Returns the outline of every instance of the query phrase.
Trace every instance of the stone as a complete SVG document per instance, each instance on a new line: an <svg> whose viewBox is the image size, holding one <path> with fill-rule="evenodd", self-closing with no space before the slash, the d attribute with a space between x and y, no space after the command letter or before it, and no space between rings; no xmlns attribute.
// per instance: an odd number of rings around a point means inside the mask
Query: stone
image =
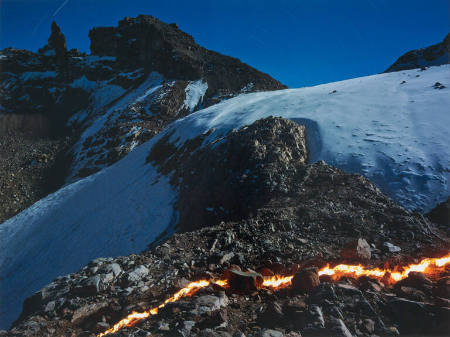
<svg viewBox="0 0 450 337"><path fill-rule="evenodd" d="M279 326L283 325L283 321L285 320L285 316L283 312L282 308L279 303L275 302L270 302L272 303L268 303L267 307L258 315L258 321L260 325L268 327L272 327Z"/></svg>
<svg viewBox="0 0 450 337"><path fill-rule="evenodd" d="M115 277L117 277L122 271L122 270L119 264L115 263L113 263L108 265L107 265L105 269L107 273L112 272Z"/></svg>
<svg viewBox="0 0 450 337"><path fill-rule="evenodd" d="M103 290L103 284L100 275L96 275L82 280L72 291L72 293L78 296L85 297L94 295L98 293L102 290Z"/></svg>
<svg viewBox="0 0 450 337"><path fill-rule="evenodd" d="M229 301L227 296L224 293L220 295L222 296L206 295L198 297L195 301L196 308L191 312L198 315L202 315L206 313L210 313L211 312L227 306Z"/></svg>
<svg viewBox="0 0 450 337"><path fill-rule="evenodd" d="M73 314L71 321L71 323L75 325L76 326L82 325L86 320L91 319L92 319L92 316L97 316L108 307L108 303L104 302L99 302L101 303L95 303L86 305L76 310Z"/></svg>
<svg viewBox="0 0 450 337"><path fill-rule="evenodd" d="M320 284L320 282L317 268L313 267L311 268L307 268L300 271L295 274L292 280L292 287L296 290L305 293L307 293Z"/></svg>
<svg viewBox="0 0 450 337"><path fill-rule="evenodd" d="M235 255L233 252L229 252L231 253L227 253L223 255L220 259L219 264L224 264L230 261Z"/></svg>
<svg viewBox="0 0 450 337"><path fill-rule="evenodd" d="M369 333L373 333L375 330L375 323L372 319L368 318L365 318L362 323L362 325L365 331Z"/></svg>
<svg viewBox="0 0 450 337"><path fill-rule="evenodd" d="M330 335L338 337L353 337L353 336L346 326L342 320L334 317L330 317L327 326L331 333Z"/></svg>
<svg viewBox="0 0 450 337"><path fill-rule="evenodd" d="M401 287L410 287L418 289L430 289L432 285L432 281L428 278L422 273L418 272L410 272L406 278L397 282L395 285L395 288L398 289Z"/></svg>
<svg viewBox="0 0 450 337"><path fill-rule="evenodd" d="M283 333L279 331L270 329L265 329L261 331L260 336L261 337L283 337Z"/></svg>
<svg viewBox="0 0 450 337"><path fill-rule="evenodd" d="M236 291L241 292L252 292L261 288L263 282L263 278L261 274L254 272L245 272L234 270L229 270L229 277L228 281L230 288Z"/></svg>
<svg viewBox="0 0 450 337"><path fill-rule="evenodd" d="M413 301L401 298L397 298L388 302L388 306L397 322L398 322L401 334L416 333L421 333L425 332L430 325L430 314L426 308L425 303Z"/></svg>
<svg viewBox="0 0 450 337"><path fill-rule="evenodd" d="M310 328L321 329L325 328L325 322L322 310L320 306L316 305L312 305L308 308L307 313L307 317L308 325Z"/></svg>
<svg viewBox="0 0 450 337"><path fill-rule="evenodd" d="M401 248L392 244L393 243L388 242L384 242L383 244L383 248L386 252L393 253L400 252L401 250Z"/></svg>
<svg viewBox="0 0 450 337"><path fill-rule="evenodd" d="M370 246L366 240L362 238L349 242L341 251L340 254L343 259L352 260L371 260L371 250Z"/></svg>
<svg viewBox="0 0 450 337"><path fill-rule="evenodd" d="M322 304L324 301L328 301L333 302L338 300L338 298L335 291L335 287L333 284L327 283L321 283L311 291L309 298L310 303L318 304Z"/></svg>
<svg viewBox="0 0 450 337"><path fill-rule="evenodd" d="M140 266L136 268L131 272L128 275L128 281L131 283L136 283L144 277L149 274L149 269L142 265L140 265Z"/></svg>
<svg viewBox="0 0 450 337"><path fill-rule="evenodd" d="M433 288L433 293L437 296L448 299L450 299L450 276L446 276L438 280L434 289Z"/></svg>

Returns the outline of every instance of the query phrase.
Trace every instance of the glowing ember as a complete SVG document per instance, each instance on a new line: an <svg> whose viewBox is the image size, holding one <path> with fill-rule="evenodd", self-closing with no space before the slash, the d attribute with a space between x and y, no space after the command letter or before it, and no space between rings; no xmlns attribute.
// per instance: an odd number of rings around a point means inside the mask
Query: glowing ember
<svg viewBox="0 0 450 337"><path fill-rule="evenodd" d="M351 265L341 264L337 265L332 268L328 265L318 271L319 276L324 275L329 275L334 279L338 279L344 276L356 277L366 276L379 279L389 275L392 284L407 277L410 272L414 271L432 275L437 274L450 262L450 254L440 258L426 258L422 260L417 264L413 264L403 267L391 269L384 269L376 268L368 269L361 265ZM97 335L97 337L101 337L112 333L117 332L123 328L132 326L141 320L158 314L159 309L163 308L169 303L175 302L184 297L191 296L201 289L210 286L212 283L222 287L228 287L228 280L201 280L190 283L158 306L143 312L133 312L106 331ZM265 277L261 287L271 288L275 290L290 286L292 282L293 276L289 276L273 275L275 276Z"/></svg>

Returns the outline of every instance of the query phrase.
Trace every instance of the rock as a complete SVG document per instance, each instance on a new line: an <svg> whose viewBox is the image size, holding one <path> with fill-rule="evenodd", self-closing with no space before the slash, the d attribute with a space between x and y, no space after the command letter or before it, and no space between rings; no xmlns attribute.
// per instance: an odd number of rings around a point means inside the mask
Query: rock
<svg viewBox="0 0 450 337"><path fill-rule="evenodd" d="M97 322L94 328L92 329L97 333L101 333L109 329L110 327L110 325L108 323L104 322Z"/></svg>
<svg viewBox="0 0 450 337"><path fill-rule="evenodd" d="M224 331L217 331L210 329L205 329L201 331L200 332L198 335L200 337L231 337L231 336L228 332ZM245 337L245 335L243 336Z"/></svg>
<svg viewBox="0 0 450 337"><path fill-rule="evenodd" d="M330 331L332 336L341 337L353 337L353 336L348 329L342 320L343 319L333 318L335 317L330 317L330 319L327 325L328 330Z"/></svg>
<svg viewBox="0 0 450 337"><path fill-rule="evenodd" d="M364 318L366 319L363 319L362 325L365 331L371 334L372 333L375 331L375 323L372 319L368 318Z"/></svg>
<svg viewBox="0 0 450 337"><path fill-rule="evenodd" d="M258 317L258 322L263 326L269 327L282 326L285 319L285 315L283 313L282 308L279 303L275 302L271 303L269 303L266 308Z"/></svg>
<svg viewBox="0 0 450 337"><path fill-rule="evenodd" d="M83 297L91 296L96 294L103 290L103 285L102 280L100 275L97 275L90 277L81 281L71 292L75 295Z"/></svg>
<svg viewBox="0 0 450 337"><path fill-rule="evenodd" d="M117 277L122 271L122 270L119 264L115 263L113 263L108 265L107 265L105 269L107 273L112 272L115 277Z"/></svg>
<svg viewBox="0 0 450 337"><path fill-rule="evenodd" d="M357 239L359 240L352 241L345 246L341 251L340 254L343 259L354 260L369 260L371 257L371 250L370 246L366 240L362 238Z"/></svg>
<svg viewBox="0 0 450 337"><path fill-rule="evenodd" d="M136 268L131 272L128 275L128 281L131 283L136 283L144 277L149 274L149 269L142 265L140 265L140 266Z"/></svg>
<svg viewBox="0 0 450 337"><path fill-rule="evenodd" d="M251 292L256 290L261 287L263 282L263 278L261 274L254 272L245 272L234 270L230 270L229 277L228 281L231 289L240 292Z"/></svg>
<svg viewBox="0 0 450 337"><path fill-rule="evenodd" d="M219 262L219 264L224 264L230 261L235 255L233 252L229 252L231 253L227 253L222 256Z"/></svg>
<svg viewBox="0 0 450 337"><path fill-rule="evenodd" d="M430 289L432 285L432 281L426 277L423 273L417 272L410 272L406 278L397 282L394 287L398 289L401 287L410 287L418 289Z"/></svg>
<svg viewBox="0 0 450 337"><path fill-rule="evenodd" d="M434 289L433 288L433 293L437 296L448 299L450 299L450 276L446 276L438 280Z"/></svg>
<svg viewBox="0 0 450 337"><path fill-rule="evenodd" d="M426 331L431 325L430 321L431 317L430 314L426 308L424 303L408 300L401 298L397 298L388 302L388 306L392 312L393 316L399 324L400 329L400 333L404 334L413 333L422 333Z"/></svg>
<svg viewBox="0 0 450 337"><path fill-rule="evenodd" d="M352 285L343 283L337 283L336 286L336 290L346 296L357 296L362 295L361 291L359 289Z"/></svg>
<svg viewBox="0 0 450 337"><path fill-rule="evenodd" d="M292 280L292 287L296 290L305 293L307 293L320 284L320 282L317 268L313 267L311 268L307 268L300 271L295 274Z"/></svg>
<svg viewBox="0 0 450 337"><path fill-rule="evenodd" d="M302 337L302 335L298 332L297 332L292 331L284 335L286 337Z"/></svg>
<svg viewBox="0 0 450 337"><path fill-rule="evenodd" d="M275 330L269 329L265 329L261 331L260 336L261 337L282 337L284 336L282 332Z"/></svg>
<svg viewBox="0 0 450 337"><path fill-rule="evenodd" d="M82 307L76 310L73 315L71 321L71 323L75 325L75 326L79 326L83 324L86 320L95 318L96 317L102 313L102 311L108 307L108 303L104 302L100 302L100 303L89 304Z"/></svg>
<svg viewBox="0 0 450 337"><path fill-rule="evenodd" d="M194 326L195 326L195 322L193 321L184 321L181 329L179 329L179 333L184 337L187 337L191 335L191 331Z"/></svg>
<svg viewBox="0 0 450 337"><path fill-rule="evenodd" d="M425 301L426 297L425 293L415 288L411 287L403 286L398 286L400 287L396 287L396 289L397 295L408 298L408 299L421 302Z"/></svg>
<svg viewBox="0 0 450 337"><path fill-rule="evenodd" d="M393 243L388 242L384 242L383 244L383 248L386 252L393 253L400 252L401 250L401 248L392 244Z"/></svg>
<svg viewBox="0 0 450 337"><path fill-rule="evenodd" d="M309 298L310 303L318 304L322 304L325 301L333 302L338 300L338 298L335 291L335 287L333 284L327 283L321 283L311 291Z"/></svg>
<svg viewBox="0 0 450 337"><path fill-rule="evenodd" d="M228 300L227 296L223 293L220 295L222 296L206 295L198 297L195 301L196 309L195 309L191 312L198 315L203 315L203 314L212 312L217 310L228 305Z"/></svg>
<svg viewBox="0 0 450 337"><path fill-rule="evenodd" d="M325 322L322 310L318 305L312 305L308 308L307 313L307 319L308 325L306 325L310 328L317 329L323 329L325 326Z"/></svg>

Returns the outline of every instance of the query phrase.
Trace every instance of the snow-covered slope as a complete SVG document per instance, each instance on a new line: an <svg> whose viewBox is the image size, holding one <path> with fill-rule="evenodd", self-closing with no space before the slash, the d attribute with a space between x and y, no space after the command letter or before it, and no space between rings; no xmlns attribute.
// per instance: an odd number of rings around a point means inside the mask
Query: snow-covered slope
<svg viewBox="0 0 450 337"><path fill-rule="evenodd" d="M167 177L158 175L155 167L144 162L154 143L172 131L171 141L178 145L214 127L214 131L204 141L216 140L227 132L271 115L289 118L307 126L310 161L322 159L331 164L349 171L360 172L379 185L382 190L407 207L427 210L448 196L450 159L448 143L450 67L446 65L422 71L414 70L383 74L312 87L241 95L192 114L173 123L156 137L135 149L114 165L66 187L42 200L13 218L0 225L0 295L2 302L0 309L0 327L6 327L19 314L21 301L57 276L74 271L92 259L101 256L115 256L140 251L166 229L177 223L177 215L173 206L177 198L177 191L170 186Z"/></svg>
<svg viewBox="0 0 450 337"><path fill-rule="evenodd" d="M153 142L151 141L131 152L126 158L115 165L89 177L67 186L43 199L11 219L0 225L0 299L0 328L7 328L20 313L22 301L57 276L73 272L96 257L124 255L141 251L166 229L176 222L177 217L173 207L176 194L169 184L167 178L159 176L153 166L145 164L145 159Z"/></svg>

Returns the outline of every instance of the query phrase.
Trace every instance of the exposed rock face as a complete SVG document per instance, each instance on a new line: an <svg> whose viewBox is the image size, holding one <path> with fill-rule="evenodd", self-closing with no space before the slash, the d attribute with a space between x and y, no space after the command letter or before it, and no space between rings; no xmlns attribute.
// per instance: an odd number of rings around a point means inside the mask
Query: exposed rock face
<svg viewBox="0 0 450 337"><path fill-rule="evenodd" d="M207 106L217 101L217 97L227 97L247 87L251 91L281 89L286 87L269 76L258 71L234 58L228 57L206 49L198 45L191 36L183 32L174 24L166 24L151 16L141 15L136 18L126 18L119 22L118 27L101 27L92 29L89 34L91 41L91 51L93 55L106 56L115 56L120 64L136 68L142 67L149 71L156 71L168 78L175 78L185 80L192 80L202 78L207 79L208 87L204 104Z"/></svg>
<svg viewBox="0 0 450 337"><path fill-rule="evenodd" d="M252 199L252 212L243 212L240 205L230 203L229 213L241 218L213 225L220 217L211 222L197 224L184 220L192 228L204 227L193 231L175 234L162 244L154 246L141 254L124 257L96 259L75 274L59 278L25 301L22 315L11 330L0 336L53 336L99 332L105 330L128 313L155 307L190 280L226 277L232 283L228 291L211 285L193 296L168 305L155 317L151 317L134 327L125 329L113 336L138 336L142 335L169 336L269 336L391 335L397 332L408 333L412 323L420 334L444 334L447 326L441 323L448 313L448 279L430 280L413 274L396 288L368 278L352 279L346 278L335 284L318 276L316 267L321 268L327 262L340 262L339 252L346 243L362 237L374 248L371 263L379 267L386 259L410 261L428 246L434 246L430 254L439 254L440 248L448 252L448 243L436 239L432 231L438 230L420 215L408 212L395 204L360 175L344 173L321 162L310 165L305 164L304 129L291 121L275 118L269 118L227 135L214 148L224 170L260 170L252 183L238 180L226 193L239 199L240 188L247 189L250 195L256 195L256 191L265 191L261 197ZM172 172L174 183L185 176L183 169L191 169L193 160L211 154L212 146L205 135L189 144L185 144L185 154L170 152L169 140L161 141L161 153L151 153L149 159L159 162L161 171ZM293 287L277 292L260 289L263 276L275 275L296 275ZM399 245L407 257L380 250L387 238ZM241 151L240 159L230 160L230 149ZM217 164L209 169L222 178L224 174ZM201 199L198 205L189 204L201 212L207 202ZM265 141L264 146L255 144L255 140ZM404 238L413 232L414 241ZM180 217L195 215L181 212ZM187 199L180 200L180 210ZM409 316L416 321L420 315L420 322L411 322ZM207 179L215 179L212 172ZM206 219L204 215L196 219Z"/></svg>
<svg viewBox="0 0 450 337"><path fill-rule="evenodd" d="M39 54L40 53L46 56L53 57L55 58L56 62L60 68L60 71L63 72L67 71L67 65L68 61L67 54L66 40L64 35L55 21L53 21L51 27L51 34L48 40L48 44L39 50Z"/></svg>
<svg viewBox="0 0 450 337"><path fill-rule="evenodd" d="M235 132L231 132L217 145L213 143L201 149L202 140L207 134L187 143L175 153L170 152L167 138L162 139L149 155L148 160L160 164L161 170L166 173L175 170L171 181L180 186L180 198L179 202L180 216L179 228L183 230L189 230L195 227L213 224L223 221L239 219L247 216L275 196L286 195L296 186L299 172L306 162L307 156L305 137L305 128L291 121L280 118L268 118L256 122Z"/></svg>
<svg viewBox="0 0 450 337"><path fill-rule="evenodd" d="M399 57L397 61L388 68L385 72L390 72L433 66L439 65L446 64L450 63L450 34L447 34L443 41L437 44L424 48L410 51Z"/></svg>

